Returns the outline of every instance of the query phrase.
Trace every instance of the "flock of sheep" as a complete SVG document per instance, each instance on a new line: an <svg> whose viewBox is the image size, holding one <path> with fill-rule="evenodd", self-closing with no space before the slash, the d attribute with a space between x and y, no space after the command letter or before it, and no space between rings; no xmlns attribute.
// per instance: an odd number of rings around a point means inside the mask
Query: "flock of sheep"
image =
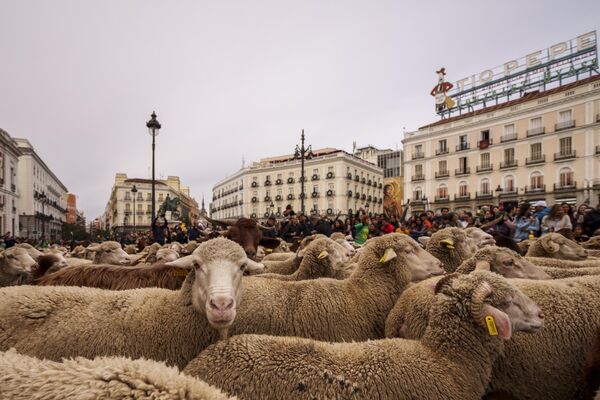
<svg viewBox="0 0 600 400"><path fill-rule="evenodd" d="M43 252L23 244L0 252L0 379L0 399L362 399L600 399L600 258L596 258L600 240L593 238L585 247L553 232L527 244L526 256L495 244L492 237L479 229L445 228L420 244L404 234L391 234L371 239L358 250L341 235L314 235L294 244L282 242L267 249L259 246L261 230L248 223L233 235L229 231L200 243L153 245L139 251L111 241L72 250L57 248Z"/></svg>

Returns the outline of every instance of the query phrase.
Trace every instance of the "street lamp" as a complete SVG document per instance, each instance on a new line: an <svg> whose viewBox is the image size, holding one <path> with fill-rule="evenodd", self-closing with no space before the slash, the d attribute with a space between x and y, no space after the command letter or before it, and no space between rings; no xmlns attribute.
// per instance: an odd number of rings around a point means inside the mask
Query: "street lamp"
<svg viewBox="0 0 600 400"><path fill-rule="evenodd" d="M41 218L42 222L42 240L45 240L45 220L46 216L44 211L45 211L44 207L48 198L47 197L43 191L42 193L38 195L38 198L42 205L42 214Z"/></svg>
<svg viewBox="0 0 600 400"><path fill-rule="evenodd" d="M305 211L304 203L305 197L305 159L311 159L313 156L312 150L310 144L306 149L304 144L305 140L304 129L302 129L301 140L301 146L296 145L294 155L294 159L301 159L301 192L300 196L301 200L301 211L304 215Z"/></svg>
<svg viewBox="0 0 600 400"><path fill-rule="evenodd" d="M133 231L135 234L136 230L136 205L135 203L136 199L136 195L138 191L135 184L134 184L131 190L131 191L133 194Z"/></svg>
<svg viewBox="0 0 600 400"><path fill-rule="evenodd" d="M270 210L270 217L273 216L273 211L275 206L273 202L274 201L271 201L269 206Z"/></svg>
<svg viewBox="0 0 600 400"><path fill-rule="evenodd" d="M151 120L148 121L146 125L149 130L149 133L152 137L152 224L155 219L155 138L158 134L160 129L161 129L161 125L156 118L157 117L154 111L151 115Z"/></svg>

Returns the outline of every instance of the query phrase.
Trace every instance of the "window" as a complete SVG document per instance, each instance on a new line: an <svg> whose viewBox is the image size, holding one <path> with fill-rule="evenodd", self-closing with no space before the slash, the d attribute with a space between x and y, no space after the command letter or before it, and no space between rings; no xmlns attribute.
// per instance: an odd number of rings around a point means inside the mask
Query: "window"
<svg viewBox="0 0 600 400"><path fill-rule="evenodd" d="M414 148L414 153L417 154L421 154L422 152L422 146L420 143L419 145L415 145Z"/></svg>
<svg viewBox="0 0 600 400"><path fill-rule="evenodd" d="M567 110L559 112L559 123L561 123L568 122L572 120L572 111L570 110Z"/></svg>
<svg viewBox="0 0 600 400"><path fill-rule="evenodd" d="M509 175L504 178L504 191L507 192L513 192L515 191L514 178L512 175Z"/></svg>
<svg viewBox="0 0 600 400"><path fill-rule="evenodd" d="M572 138L570 137L560 138L559 144L560 154L563 155L567 155L571 154L572 147L571 149L572 142Z"/></svg>
<svg viewBox="0 0 600 400"><path fill-rule="evenodd" d="M467 157L462 157L458 159L459 163L459 170L465 173L468 167Z"/></svg>
<svg viewBox="0 0 600 400"><path fill-rule="evenodd" d="M574 178L573 171L569 168L564 168L560 170L559 175L559 179L560 187L564 187L573 186L574 182Z"/></svg>
<svg viewBox="0 0 600 400"><path fill-rule="evenodd" d="M329 183L328 188L329 190L333 190L334 189L334 185L333 183Z"/></svg>
<svg viewBox="0 0 600 400"><path fill-rule="evenodd" d="M543 189L543 184L544 186L543 180L543 176L540 172L536 171L531 174L530 180L530 184L532 189Z"/></svg>
<svg viewBox="0 0 600 400"><path fill-rule="evenodd" d="M447 140L445 139L439 141L439 148L440 152L447 152Z"/></svg>
<svg viewBox="0 0 600 400"><path fill-rule="evenodd" d="M258 191L253 191L253 197L258 197Z"/></svg>
<svg viewBox="0 0 600 400"><path fill-rule="evenodd" d="M163 194L164 193L160 193L158 199L160 202L164 201Z"/></svg>
<svg viewBox="0 0 600 400"><path fill-rule="evenodd" d="M531 159L534 160L538 160L542 158L542 143L534 143L530 145L531 153Z"/></svg>
<svg viewBox="0 0 600 400"><path fill-rule="evenodd" d="M318 185L313 185L313 191L314 193L318 193Z"/></svg>
<svg viewBox="0 0 600 400"><path fill-rule="evenodd" d="M490 192L490 183L488 179L486 178L487 179L483 179L480 184L480 190L482 194L489 194Z"/></svg>
<svg viewBox="0 0 600 400"><path fill-rule="evenodd" d="M329 166L328 168L328 172L333 172L334 171L334 167L333 166Z"/></svg>
<svg viewBox="0 0 600 400"><path fill-rule="evenodd" d="M463 135L459 137L459 148L460 150L464 150L468 148L468 146L467 135Z"/></svg>
<svg viewBox="0 0 600 400"><path fill-rule="evenodd" d="M318 175L319 170L317 169L313 169L313 174Z"/></svg>
<svg viewBox="0 0 600 400"><path fill-rule="evenodd" d="M258 182L258 177L254 176L252 179L253 182Z"/></svg>
<svg viewBox="0 0 600 400"><path fill-rule="evenodd" d="M277 174L277 179L282 179L282 174L280 173Z"/></svg>
<svg viewBox="0 0 600 400"><path fill-rule="evenodd" d="M125 206L125 211L128 212L129 212L131 208L131 204L130 203L126 203Z"/></svg>
<svg viewBox="0 0 600 400"><path fill-rule="evenodd" d="M509 148L504 150L504 159L506 164L512 164L514 161L514 148Z"/></svg>
<svg viewBox="0 0 600 400"><path fill-rule="evenodd" d="M484 141L489 141L490 137L490 131L488 130L483 130L485 131L481 131L481 140Z"/></svg>
<svg viewBox="0 0 600 400"><path fill-rule="evenodd" d="M442 174L447 172L447 161L445 160L443 160L438 162L438 171L441 175Z"/></svg>
<svg viewBox="0 0 600 400"><path fill-rule="evenodd" d="M415 166L415 176L422 176L423 174L423 166L422 164L418 164L416 165Z"/></svg>
<svg viewBox="0 0 600 400"><path fill-rule="evenodd" d="M481 167L484 168L489 168L490 166L490 153L483 153L480 155L481 161Z"/></svg>
<svg viewBox="0 0 600 400"><path fill-rule="evenodd" d="M422 189L420 187L416 187L414 192L413 194L414 200L421 200L423 197Z"/></svg>
<svg viewBox="0 0 600 400"><path fill-rule="evenodd" d="M289 177L292 178L294 177L294 172L289 172Z"/></svg>
<svg viewBox="0 0 600 400"><path fill-rule="evenodd" d="M292 194L293 196L294 192L294 188L293 187L289 187L289 194Z"/></svg>
<svg viewBox="0 0 600 400"><path fill-rule="evenodd" d="M533 130L541 129L542 127L542 117L537 117L530 120L530 129Z"/></svg>
<svg viewBox="0 0 600 400"><path fill-rule="evenodd" d="M466 182L463 181L459 183L459 194L461 197L465 197L468 196L468 186Z"/></svg>
<svg viewBox="0 0 600 400"><path fill-rule="evenodd" d="M129 191L126 191L124 195L124 199L127 200L131 200L131 196Z"/></svg>
<svg viewBox="0 0 600 400"><path fill-rule="evenodd" d="M282 193L282 189L277 189L277 195L280 195L281 197Z"/></svg>
<svg viewBox="0 0 600 400"><path fill-rule="evenodd" d="M139 192L138 192L137 196L137 200L139 201L143 201L143 194Z"/></svg>
<svg viewBox="0 0 600 400"><path fill-rule="evenodd" d="M440 185L438 188L437 193L438 191L438 198L443 199L447 198L448 196L447 186L445 185Z"/></svg>
<svg viewBox="0 0 600 400"><path fill-rule="evenodd" d="M513 136L515 132L515 126L514 124L504 125L504 136L509 137Z"/></svg>

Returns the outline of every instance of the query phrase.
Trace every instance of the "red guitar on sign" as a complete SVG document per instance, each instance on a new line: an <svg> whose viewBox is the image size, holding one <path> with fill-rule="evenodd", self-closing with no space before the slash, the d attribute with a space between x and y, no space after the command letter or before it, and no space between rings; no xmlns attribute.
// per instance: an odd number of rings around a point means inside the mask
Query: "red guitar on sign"
<svg viewBox="0 0 600 400"><path fill-rule="evenodd" d="M445 68L442 68L436 72L439 78L438 83L432 90L430 94L435 97L436 109L438 113L445 109L449 109L454 107L455 103L453 99L446 94L453 88L452 84L444 81L445 72Z"/></svg>

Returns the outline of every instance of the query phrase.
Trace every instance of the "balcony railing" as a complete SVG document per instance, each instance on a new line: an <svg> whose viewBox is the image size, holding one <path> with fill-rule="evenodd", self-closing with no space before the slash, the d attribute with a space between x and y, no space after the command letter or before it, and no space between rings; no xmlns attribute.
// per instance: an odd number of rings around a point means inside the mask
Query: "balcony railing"
<svg viewBox="0 0 600 400"><path fill-rule="evenodd" d="M465 167L467 168L463 168L455 169L455 176L465 175L470 174L470 167Z"/></svg>
<svg viewBox="0 0 600 400"><path fill-rule="evenodd" d="M435 196L435 202L448 202L449 200L449 196L447 195L445 196Z"/></svg>
<svg viewBox="0 0 600 400"><path fill-rule="evenodd" d="M491 139L486 139L478 141L477 145L478 149L485 149L492 145L493 143L493 139L489 138Z"/></svg>
<svg viewBox="0 0 600 400"><path fill-rule="evenodd" d="M419 153L414 153L412 154L412 158L411 158L412 160L424 158L424 152L417 152Z"/></svg>
<svg viewBox="0 0 600 400"><path fill-rule="evenodd" d="M555 131L559 131L561 130L568 129L572 128L576 126L576 121L574 120L568 120L570 121L565 121L555 124Z"/></svg>
<svg viewBox="0 0 600 400"><path fill-rule="evenodd" d="M511 188L513 189L503 189L502 191L498 192L498 196L501 197L517 196L517 193L516 188Z"/></svg>
<svg viewBox="0 0 600 400"><path fill-rule="evenodd" d="M421 181L425 179L425 176L422 174L418 175L413 175L411 180L414 182L417 181Z"/></svg>
<svg viewBox="0 0 600 400"><path fill-rule="evenodd" d="M564 191L571 191L576 189L576 182L573 182L569 184L565 184L555 183L554 186L554 190L555 192Z"/></svg>
<svg viewBox="0 0 600 400"><path fill-rule="evenodd" d="M554 154L554 160L557 161L562 160L571 159L576 157L576 151L574 150L567 150L569 151L565 151L557 153Z"/></svg>
<svg viewBox="0 0 600 400"><path fill-rule="evenodd" d="M456 201L463 200L470 200L470 192L463 194L456 194L455 193L454 198Z"/></svg>
<svg viewBox="0 0 600 400"><path fill-rule="evenodd" d="M447 148L437 148L435 154L436 152L436 155L448 154L449 153L449 149Z"/></svg>
<svg viewBox="0 0 600 400"><path fill-rule="evenodd" d="M486 192L477 192L476 194L476 198L479 199L490 199L493 197L493 193L490 191Z"/></svg>
<svg viewBox="0 0 600 400"><path fill-rule="evenodd" d="M504 161L500 163L500 169L503 169L516 167L518 166L518 162L515 158L514 160L510 160Z"/></svg>
<svg viewBox="0 0 600 400"><path fill-rule="evenodd" d="M537 127L539 128L534 128L527 130L527 137L530 137L540 135L545 133L545 127Z"/></svg>
<svg viewBox="0 0 600 400"><path fill-rule="evenodd" d="M526 160L526 165L530 165L544 163L545 161L545 154L540 154L542 155L537 155L534 157L527 157Z"/></svg>
<svg viewBox="0 0 600 400"><path fill-rule="evenodd" d="M11 184L11 191L14 192L16 191L16 186L15 184Z"/></svg>
<svg viewBox="0 0 600 400"><path fill-rule="evenodd" d="M479 172L492 171L493 169L493 164L487 164L489 165L477 166L476 167L476 171Z"/></svg>
<svg viewBox="0 0 600 400"><path fill-rule="evenodd" d="M456 152L468 150L470 149L470 144L468 143L463 143L456 146Z"/></svg>
<svg viewBox="0 0 600 400"><path fill-rule="evenodd" d="M501 137L501 141L502 143L515 140L518 138L518 134L516 132L511 134L506 134L502 136Z"/></svg>
<svg viewBox="0 0 600 400"><path fill-rule="evenodd" d="M546 190L546 186L545 184L540 186L535 187L525 186L525 193L544 193Z"/></svg>
<svg viewBox="0 0 600 400"><path fill-rule="evenodd" d="M448 170L444 171L435 172L435 177L436 179L448 177L450 176L450 174Z"/></svg>

